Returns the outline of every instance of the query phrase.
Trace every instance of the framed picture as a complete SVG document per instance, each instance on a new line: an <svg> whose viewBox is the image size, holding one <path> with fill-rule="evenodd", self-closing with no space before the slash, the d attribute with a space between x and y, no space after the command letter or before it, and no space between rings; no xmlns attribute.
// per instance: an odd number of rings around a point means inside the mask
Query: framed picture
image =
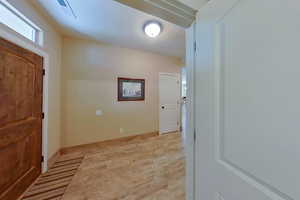
<svg viewBox="0 0 300 200"><path fill-rule="evenodd" d="M145 99L145 79L138 79L124 78L120 78L119 76L118 81L118 101L144 101Z"/></svg>

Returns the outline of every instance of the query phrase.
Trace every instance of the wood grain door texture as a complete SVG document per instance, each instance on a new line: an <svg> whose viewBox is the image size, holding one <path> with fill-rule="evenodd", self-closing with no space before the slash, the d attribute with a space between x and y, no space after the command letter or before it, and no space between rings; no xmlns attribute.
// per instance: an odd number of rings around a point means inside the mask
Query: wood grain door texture
<svg viewBox="0 0 300 200"><path fill-rule="evenodd" d="M42 113L43 91L43 58L12 43L0 38L0 200L16 200L41 173L42 143Z"/></svg>

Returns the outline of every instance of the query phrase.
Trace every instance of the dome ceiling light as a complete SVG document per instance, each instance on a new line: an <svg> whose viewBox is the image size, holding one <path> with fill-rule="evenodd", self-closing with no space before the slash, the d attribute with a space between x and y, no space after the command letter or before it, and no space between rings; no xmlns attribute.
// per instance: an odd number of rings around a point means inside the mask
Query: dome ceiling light
<svg viewBox="0 0 300 200"><path fill-rule="evenodd" d="M152 22L147 22L144 26L144 31L147 36L151 38L155 38L159 36L162 31L162 27L161 23L160 23L156 21L150 21Z"/></svg>

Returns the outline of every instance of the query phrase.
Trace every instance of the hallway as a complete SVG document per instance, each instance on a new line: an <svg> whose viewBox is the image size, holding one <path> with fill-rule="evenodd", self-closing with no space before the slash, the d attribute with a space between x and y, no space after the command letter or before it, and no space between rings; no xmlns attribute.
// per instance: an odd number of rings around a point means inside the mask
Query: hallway
<svg viewBox="0 0 300 200"><path fill-rule="evenodd" d="M71 182L66 188L62 198L55 197L53 199L72 200L185 200L185 160L181 140L181 134L177 133L171 133L166 135L148 137L138 136L126 141L112 142L95 144L73 149L65 150L65 154L58 159L61 160L69 160L83 156L85 156L81 164ZM51 194L57 193L52 190L49 195L45 194L42 196L52 200ZM35 195L29 198L24 199L35 199ZM39 185L40 190L43 186Z"/></svg>

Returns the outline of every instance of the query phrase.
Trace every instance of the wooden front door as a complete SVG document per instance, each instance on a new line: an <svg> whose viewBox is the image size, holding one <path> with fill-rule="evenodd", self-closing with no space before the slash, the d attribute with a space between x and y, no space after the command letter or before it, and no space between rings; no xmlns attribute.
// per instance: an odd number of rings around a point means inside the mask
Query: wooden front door
<svg viewBox="0 0 300 200"><path fill-rule="evenodd" d="M41 164L42 118L43 70L43 58L31 52L5 40L0 38L0 200L14 200L18 198L34 180L38 177L41 172Z"/></svg>

